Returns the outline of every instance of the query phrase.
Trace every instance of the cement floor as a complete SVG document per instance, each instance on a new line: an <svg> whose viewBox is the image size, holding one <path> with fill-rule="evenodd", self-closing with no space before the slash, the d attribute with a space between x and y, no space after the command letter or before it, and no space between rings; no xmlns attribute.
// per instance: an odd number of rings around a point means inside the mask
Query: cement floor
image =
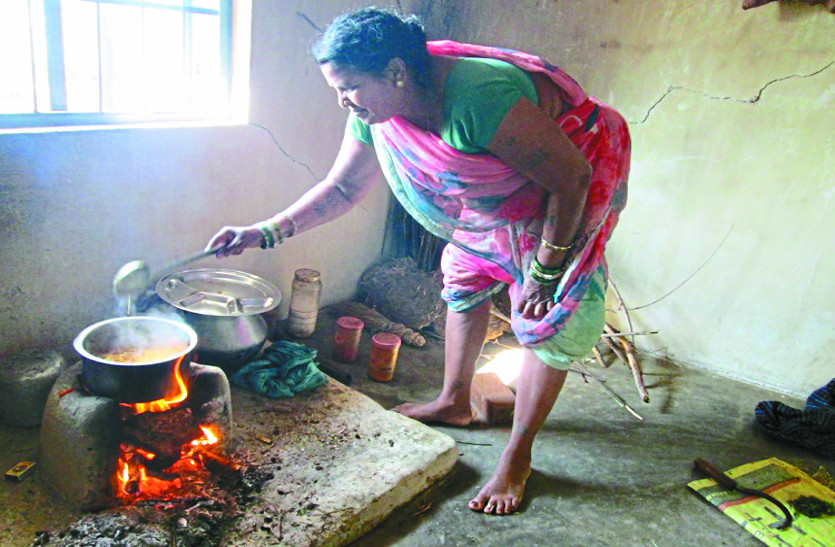
<svg viewBox="0 0 835 547"><path fill-rule="evenodd" d="M701 476L692 470L693 458L705 458L723 469L774 456L810 471L822 466L835 474L835 462L771 440L752 429L753 409L760 400L779 400L800 408L804 403L769 390L675 366L641 354L640 359L651 403L641 402L628 369L616 361L606 369L591 363L589 367L646 419L641 423L616 403L599 384L572 373L534 445L533 471L520 512L499 518L472 512L466 506L490 475L509 435L509 427L434 427L458 441L459 459L452 472L437 484L400 508L353 545L362 546L521 545L643 545L650 546L761 545L755 538L687 488L686 483ZM370 336L364 333L358 362L335 366L352 376L351 386L388 408L405 401L428 401L438 393L442 377L443 343L431 340L424 348L402 347L395 376L390 383L377 383L366 377L365 369L370 349ZM70 520L74 515L23 481L16 496L0 496L0 537L16 537L14 545L26 545L39 525ZM37 450L37 429L17 430L0 425L0 462L7 468ZM304 342L329 356L334 319L323 312L316 335ZM505 348L493 342L485 346L484 355L494 355ZM513 344L504 337L500 343Z"/></svg>
<svg viewBox="0 0 835 547"><path fill-rule="evenodd" d="M823 465L830 474L835 474L835 462L766 438L752 427L755 405L762 400L779 400L802 409L805 401L787 397L780 393L639 355L651 403L642 403L628 368L616 361L606 368L591 362L588 367L645 419L640 422L616 403L596 381L585 382L579 374L570 373L562 393L534 444L533 470L520 512L507 517L490 516L469 511L467 503L488 479L509 435L509 427L433 427L453 437L459 445L459 462L447 478L394 513L353 545L362 546L509 546L598 546L629 545L656 546L759 545L763 544L688 488L686 483L704 476L693 470L693 460L699 456L724 469L774 456L810 472ZM442 380L443 344L433 340L424 348L403 347L392 383L373 382L363 373L369 336L365 334L358 362L338 368L352 375L354 387L388 408L405 401L429 401L438 393ZM319 331L308 343L330 352L329 317L323 317ZM507 336L486 345L482 355L495 355L514 341Z"/></svg>

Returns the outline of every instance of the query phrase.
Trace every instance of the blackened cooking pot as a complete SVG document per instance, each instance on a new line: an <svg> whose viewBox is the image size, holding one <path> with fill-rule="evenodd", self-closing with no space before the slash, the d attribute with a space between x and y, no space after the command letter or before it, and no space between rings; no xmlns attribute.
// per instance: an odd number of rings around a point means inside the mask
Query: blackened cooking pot
<svg viewBox="0 0 835 547"><path fill-rule="evenodd" d="M82 384L93 393L128 403L148 402L171 397L179 393L180 388L175 371L175 367L188 388L190 383L191 357L198 340L196 332L188 324L166 319L141 316L129 316L106 320L85 328L74 340L74 348L82 358Z"/></svg>

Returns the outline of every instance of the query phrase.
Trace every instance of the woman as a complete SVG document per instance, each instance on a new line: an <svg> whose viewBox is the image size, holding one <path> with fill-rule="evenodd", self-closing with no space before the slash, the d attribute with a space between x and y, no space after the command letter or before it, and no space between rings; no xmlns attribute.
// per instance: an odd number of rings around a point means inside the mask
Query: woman
<svg viewBox="0 0 835 547"><path fill-rule="evenodd" d="M328 84L336 90L339 106L350 110L345 136L333 167L325 179L284 211L266 221L246 227L225 227L212 238L207 247L225 245L218 255L238 254L248 247L271 247L294 235L342 215L364 198L379 163L398 200L427 230L449 241L442 256L443 298L448 303L444 386L437 399L425 405L403 404L394 410L420 421L465 425L471 423L470 385L490 317L491 295L510 284L513 331L524 348L511 437L490 479L468 506L473 510L503 515L517 510L531 469L532 442L559 394L572 361L585 357L603 330L606 276L603 249L625 203L630 144L626 123L614 110L590 97L568 75L530 54L444 41L427 43L423 28L413 16L404 19L386 10L367 8L336 18L314 47L314 56Z"/></svg>

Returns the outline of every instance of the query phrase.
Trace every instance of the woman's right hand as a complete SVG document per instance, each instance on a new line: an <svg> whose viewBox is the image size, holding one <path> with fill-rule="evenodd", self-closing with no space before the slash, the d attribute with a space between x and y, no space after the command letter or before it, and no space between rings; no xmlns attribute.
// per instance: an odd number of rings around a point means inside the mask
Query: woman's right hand
<svg viewBox="0 0 835 547"><path fill-rule="evenodd" d="M210 240L206 248L207 251L211 249L221 247L217 252L215 256L224 257L231 255L240 255L246 249L252 247L260 247L264 242L264 236L258 227L250 226L226 226L216 233Z"/></svg>

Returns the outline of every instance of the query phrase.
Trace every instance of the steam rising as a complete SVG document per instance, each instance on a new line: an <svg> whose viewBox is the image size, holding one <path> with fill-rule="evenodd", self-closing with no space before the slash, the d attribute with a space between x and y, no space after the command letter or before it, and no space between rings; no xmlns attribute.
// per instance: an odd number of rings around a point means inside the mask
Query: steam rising
<svg viewBox="0 0 835 547"><path fill-rule="evenodd" d="M160 312L153 315L116 318L92 326L81 333L76 341L77 350L79 344L83 350L95 357L113 362L148 363L165 361L179 357L191 349L196 341L189 336L190 329L175 313L176 322L184 327L171 323L172 315Z"/></svg>

